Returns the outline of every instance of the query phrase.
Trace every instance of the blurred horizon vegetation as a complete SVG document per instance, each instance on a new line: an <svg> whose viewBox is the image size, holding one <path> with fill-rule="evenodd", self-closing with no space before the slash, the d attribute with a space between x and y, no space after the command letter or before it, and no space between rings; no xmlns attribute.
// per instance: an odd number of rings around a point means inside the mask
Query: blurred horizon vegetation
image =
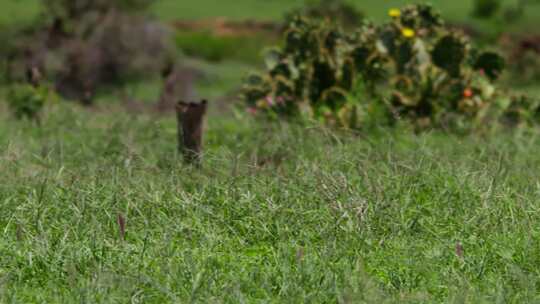
<svg viewBox="0 0 540 304"><path fill-rule="evenodd" d="M225 91L230 91L248 72L261 66L263 62L263 52L265 48L277 44L276 39L261 35L246 37L217 37L203 30L190 32L176 31L174 35L175 44L187 57L184 61L193 63L201 68L209 77L197 84L202 94L214 99ZM156 0L148 13L160 21L171 24L176 21L187 21L222 18L234 21L250 20L265 21L281 21L286 13L305 4L317 2L309 0L237 0L233 1L199 0L195 6L192 1ZM467 0L448 1L444 0L425 1L434 5L448 21L481 33L492 40L504 32L522 34L535 31L540 17L540 5L531 6L518 21L508 25L497 18L481 20L472 17L473 1ZM40 0L2 0L2 10L0 10L0 30L12 27L24 27L34 22L40 22ZM403 0L389 0L385 1L369 0L352 0L347 2L356 6L367 18L379 23L389 19L388 14L389 9L403 6L411 2ZM158 88L154 85L146 82L134 84L129 90L148 100L151 96L155 99ZM524 87L529 92L540 95L540 90L536 85L523 84L515 85L520 90ZM504 7L514 5L520 0L501 0Z"/></svg>
<svg viewBox="0 0 540 304"><path fill-rule="evenodd" d="M237 0L226 3L215 0L199 0L196 5L192 5L192 1L158 0L151 9L151 14L163 21L188 20L223 17L232 20L280 20L287 11L315 1L303 0ZM31 21L39 16L40 8L40 0L2 0L2 9L0 13L0 25ZM451 21L470 23L486 27L492 26L491 22L472 20L470 12L473 6L473 1L467 0L448 1L444 0L433 0L429 1L416 1L420 3L431 3L440 11L443 17ZM389 9L401 7L411 2L404 0L387 0L383 1L371 0L353 0L349 2L366 14L367 18L379 22L385 20ZM540 19L540 4L537 9L528 10L525 14L512 28L536 28ZM514 5L520 0L502 0L502 5Z"/></svg>

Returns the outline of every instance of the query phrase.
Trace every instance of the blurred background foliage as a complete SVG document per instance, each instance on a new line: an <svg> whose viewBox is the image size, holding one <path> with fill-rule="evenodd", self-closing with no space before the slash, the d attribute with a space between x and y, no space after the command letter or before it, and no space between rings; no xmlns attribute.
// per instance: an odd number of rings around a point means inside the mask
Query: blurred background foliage
<svg viewBox="0 0 540 304"><path fill-rule="evenodd" d="M88 105L103 101L109 103L119 99L147 104L156 103L167 70L196 71L197 77L188 77L197 93L224 100L237 99L241 81L250 71L264 67L264 57L268 48L284 46L282 38L291 20L298 14L323 21L336 22L350 30L360 27L366 20L373 20L375 25L383 24L388 18L388 11L402 6L409 1L394 0L390 1L301 0L283 1L238 0L226 4L210 0L200 0L195 6L189 1L155 0L135 0L101 1L31 0L19 1L5 0L0 15L0 37L5 43L0 48L2 55L0 81L5 84L25 80L25 65L35 65L44 70L43 76L63 98L78 101ZM498 83L502 88L509 87L520 92L537 92L535 84L540 75L540 40L534 30L534 23L540 16L540 7L537 0L475 0L471 1L432 1L449 28L455 30L474 41L475 46L500 52L510 64Z"/></svg>

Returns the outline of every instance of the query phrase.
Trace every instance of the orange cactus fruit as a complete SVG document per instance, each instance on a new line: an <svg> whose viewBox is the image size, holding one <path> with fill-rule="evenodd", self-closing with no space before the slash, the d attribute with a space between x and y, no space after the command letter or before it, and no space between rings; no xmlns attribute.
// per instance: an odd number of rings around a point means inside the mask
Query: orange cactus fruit
<svg viewBox="0 0 540 304"><path fill-rule="evenodd" d="M468 88L464 90L463 95L466 98L470 98L474 96L474 93L472 89Z"/></svg>

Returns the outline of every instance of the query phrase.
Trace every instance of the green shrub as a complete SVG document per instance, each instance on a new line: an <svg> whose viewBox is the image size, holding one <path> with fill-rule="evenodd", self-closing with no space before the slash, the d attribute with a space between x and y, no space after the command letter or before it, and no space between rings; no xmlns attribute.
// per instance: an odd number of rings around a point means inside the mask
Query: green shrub
<svg viewBox="0 0 540 304"><path fill-rule="evenodd" d="M471 46L466 37L446 27L438 12L428 5L412 5L399 10L391 10L392 21L379 26L367 23L349 32L332 23L298 17L291 22L284 36L284 47L274 49L267 54L266 60L267 72L248 76L242 93L250 112L262 112L274 117L305 115L335 125L351 128L361 128L366 121L374 121L368 117L377 113L377 117L391 117L390 121L407 120L419 129L430 128L466 128L486 126L489 121L498 119L513 106L512 99L494 85L504 68L504 60L497 53L480 51Z"/></svg>
<svg viewBox="0 0 540 304"><path fill-rule="evenodd" d="M40 115L44 106L49 99L49 91L47 87L43 86L37 86L35 87L29 84L15 84L10 87L7 98L8 106L18 120L26 118L35 121L40 122Z"/></svg>
<svg viewBox="0 0 540 304"><path fill-rule="evenodd" d="M285 34L285 43L283 48L276 48L268 52L265 62L267 69L267 74L254 74L248 77L244 89L244 96L252 110L257 109L278 115L294 116L301 112L309 112L318 118L335 121L341 109L347 106L347 96L357 85L360 79L364 79L368 87L373 87L376 80L380 77L382 60L375 50L375 41L371 32L375 29L370 25L365 25L353 34L347 34L338 27L331 24L327 21L314 21L301 17L296 17L291 23Z"/></svg>
<svg viewBox="0 0 540 304"><path fill-rule="evenodd" d="M432 7L426 5L406 6L391 22L383 25L379 35L382 47L380 51L388 56L388 63L385 67L389 77L379 94L385 95L383 90L390 90L390 110L396 119L408 119L418 128L440 127L445 128L461 128L465 126L482 126L486 119L491 119L499 105L499 94L493 83L504 69L504 60L497 54L490 52L481 52L473 48L464 36L447 28L440 16Z"/></svg>
<svg viewBox="0 0 540 304"><path fill-rule="evenodd" d="M472 13L473 17L481 19L490 19L497 18L500 26L501 26L500 31L505 31L508 24L512 24L517 22L525 17L529 11L535 10L540 1L536 0L521 0L513 1L491 0L475 0Z"/></svg>
<svg viewBox="0 0 540 304"><path fill-rule="evenodd" d="M540 100L532 98L531 96L521 95L511 96L509 100L507 100L508 106L502 115L502 122L507 125L513 126L522 125L534 125L540 122Z"/></svg>
<svg viewBox="0 0 540 304"><path fill-rule="evenodd" d="M170 56L176 56L176 50L172 47L168 29L145 14L144 10L152 4L155 0L44 0L41 4L42 17L33 24L0 32L0 37L7 37L5 46L0 46L0 54L10 58L9 64L5 69L11 81L22 81L21 75L28 63L39 66L48 82L55 82L55 90L66 99L79 100L90 105L96 93L102 89L120 85L132 80L157 76Z"/></svg>
<svg viewBox="0 0 540 304"><path fill-rule="evenodd" d="M514 72L515 78L523 82L536 83L540 82L540 54L528 51L530 52L524 52L521 57L517 58L514 65L512 67L512 71Z"/></svg>
<svg viewBox="0 0 540 304"><path fill-rule="evenodd" d="M537 83L540 79L540 35L528 35L521 37L509 37L502 42L501 45L508 55L509 59L512 63L510 67L511 73L511 82L514 84Z"/></svg>
<svg viewBox="0 0 540 304"><path fill-rule="evenodd" d="M255 63L260 61L262 51L265 46L271 44L271 39L262 37L244 36L217 36L211 33L202 31L188 32L178 31L175 36L175 43L177 48L183 51L186 55L207 60L213 62L219 62L225 60L233 60L251 63Z"/></svg>
<svg viewBox="0 0 540 304"><path fill-rule="evenodd" d="M501 7L501 1L499 0L474 0L473 12L473 16L477 17L478 18L490 18L497 14L499 10Z"/></svg>
<svg viewBox="0 0 540 304"><path fill-rule="evenodd" d="M316 19L325 20L323 19L335 20L347 27L352 27L361 25L365 15L353 5L343 0L317 0L315 1L310 1L303 7L294 10L286 14L285 19L287 23L293 21L296 16L301 15L311 19Z"/></svg>

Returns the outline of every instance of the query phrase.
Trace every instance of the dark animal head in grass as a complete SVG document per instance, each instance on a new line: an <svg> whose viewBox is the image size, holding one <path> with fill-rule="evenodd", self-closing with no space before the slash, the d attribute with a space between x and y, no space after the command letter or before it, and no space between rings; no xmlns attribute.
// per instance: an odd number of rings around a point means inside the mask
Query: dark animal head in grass
<svg viewBox="0 0 540 304"><path fill-rule="evenodd" d="M196 163L200 161L202 149L202 142L204 123L204 119L207 109L207 100L203 100L199 103L195 103L193 102L187 103L183 101L179 101L176 106L178 125L178 137L179 151L184 154L186 162L191 163Z"/></svg>
<svg viewBox="0 0 540 304"><path fill-rule="evenodd" d="M208 104L207 100L203 100L199 103L191 102L187 103L183 101L179 101L176 106L177 112L181 117L179 117L181 120L183 125L188 126L190 130L201 129L204 116L206 113Z"/></svg>

